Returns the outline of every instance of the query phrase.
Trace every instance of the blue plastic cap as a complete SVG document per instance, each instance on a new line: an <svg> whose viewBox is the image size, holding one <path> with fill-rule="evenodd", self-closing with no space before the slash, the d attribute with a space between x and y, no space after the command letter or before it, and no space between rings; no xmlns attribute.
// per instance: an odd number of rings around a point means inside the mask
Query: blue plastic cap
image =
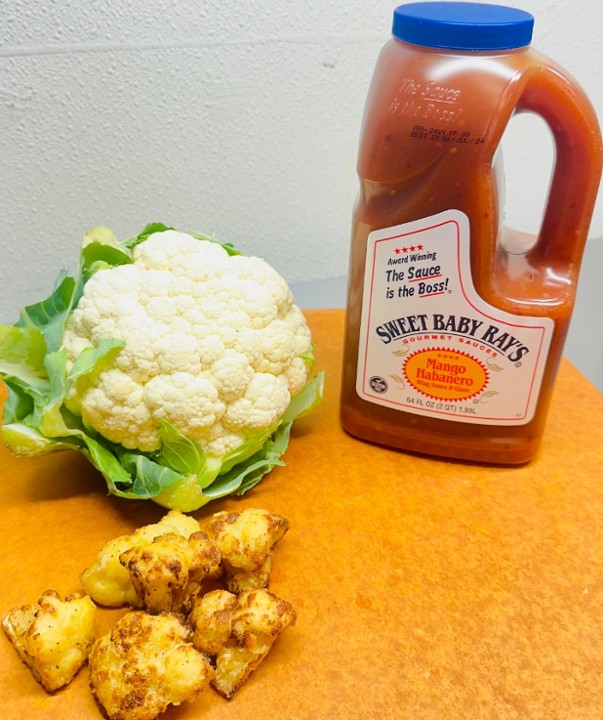
<svg viewBox="0 0 603 720"><path fill-rule="evenodd" d="M530 13L514 8L504 6L471 2L418 2L399 6L394 12L392 36L402 41L412 44L434 48L469 51L509 50L528 46L532 39L534 19Z"/></svg>

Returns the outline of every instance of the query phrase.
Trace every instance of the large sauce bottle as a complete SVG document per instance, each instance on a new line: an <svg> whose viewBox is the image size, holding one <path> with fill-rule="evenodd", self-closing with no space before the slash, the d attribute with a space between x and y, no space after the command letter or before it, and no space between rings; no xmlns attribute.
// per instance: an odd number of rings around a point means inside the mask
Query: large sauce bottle
<svg viewBox="0 0 603 720"><path fill-rule="evenodd" d="M533 16L517 9L476 3L437 2L404 4L394 11L393 38L384 47L377 62L363 118L358 165L360 188L353 218L340 422L348 433L368 441L410 451L479 462L514 464L529 461L538 449L574 303L579 268L601 174L601 137L594 111L577 83L555 64L531 48ZM542 224L532 244L503 228L503 181L497 159L503 133L513 113L531 111L543 117L553 134L556 156Z"/></svg>

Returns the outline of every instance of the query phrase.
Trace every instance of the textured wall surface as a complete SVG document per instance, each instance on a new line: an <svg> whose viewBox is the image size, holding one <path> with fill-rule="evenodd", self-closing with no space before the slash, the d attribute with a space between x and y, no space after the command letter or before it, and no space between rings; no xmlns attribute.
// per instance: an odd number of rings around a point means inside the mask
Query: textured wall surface
<svg viewBox="0 0 603 720"><path fill-rule="evenodd" d="M72 268L82 232L97 224L109 225L123 238L153 220L212 233L249 253L265 256L291 283L346 273L351 209L356 191L355 160L360 117L378 50L389 37L393 8L399 3L386 0L309 1L151 0L0 0L0 247L1 257L0 322L13 322L18 308L47 294L60 267ZM559 0L525 0L516 3L537 15L534 46L553 57L579 79L603 118L603 80L598 33L592 32L600 18L597 0L574 0L571 14ZM547 134L538 123L528 122L522 133L513 128L505 145L511 220L528 227L537 222L537 209L543 201L552 154ZM603 213L600 199L592 228L593 243L603 236Z"/></svg>

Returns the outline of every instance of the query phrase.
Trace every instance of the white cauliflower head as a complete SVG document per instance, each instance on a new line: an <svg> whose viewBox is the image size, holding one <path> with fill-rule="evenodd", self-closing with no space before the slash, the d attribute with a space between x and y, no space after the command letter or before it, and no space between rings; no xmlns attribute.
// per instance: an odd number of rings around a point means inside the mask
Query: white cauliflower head
<svg viewBox="0 0 603 720"><path fill-rule="evenodd" d="M247 492L283 460L293 422L314 409L323 398L324 371L308 378L313 366L313 347L308 326L284 279L264 260L241 255L236 249L197 233L181 233L158 223L147 225L140 234L119 242L110 229L98 226L84 235L76 276L61 272L48 298L22 309L17 325L0 328L0 377L7 380L9 396L3 407L0 439L13 454L29 456L72 449L81 450L105 478L110 493L130 499L151 499L165 507L191 511L218 497Z"/></svg>
<svg viewBox="0 0 603 720"><path fill-rule="evenodd" d="M163 420L200 445L206 455L218 457L236 449L251 437L276 426L294 396L302 389L308 378L312 348L310 331L284 279L262 259L229 254L220 244L170 229L153 234L132 249L132 263L98 270L84 285L83 295L67 321L62 343L72 364L84 349L96 347L103 339L114 338L125 341L125 347L108 357L97 372L74 384L66 401L70 409L83 417L84 424L111 441L133 450L149 452L159 449L161 424Z"/></svg>

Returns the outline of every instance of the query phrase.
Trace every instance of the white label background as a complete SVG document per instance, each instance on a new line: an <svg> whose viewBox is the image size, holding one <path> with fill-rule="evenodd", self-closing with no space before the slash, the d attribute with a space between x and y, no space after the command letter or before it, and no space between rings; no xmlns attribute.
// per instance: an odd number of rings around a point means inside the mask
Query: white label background
<svg viewBox="0 0 603 720"><path fill-rule="evenodd" d="M500 425L520 425L529 422L534 414L554 326L552 318L516 316L490 306L477 295L471 280L469 222L465 214L457 210L450 210L416 222L371 232L368 238L358 361L357 394L367 401L408 412L455 421ZM420 351L433 362L436 356L453 358L452 367L484 368L483 379L477 386L478 391L466 397L451 397L457 390L443 384L422 387L405 373L405 367L411 357L416 363ZM517 347L529 348L520 358L516 357Z"/></svg>

